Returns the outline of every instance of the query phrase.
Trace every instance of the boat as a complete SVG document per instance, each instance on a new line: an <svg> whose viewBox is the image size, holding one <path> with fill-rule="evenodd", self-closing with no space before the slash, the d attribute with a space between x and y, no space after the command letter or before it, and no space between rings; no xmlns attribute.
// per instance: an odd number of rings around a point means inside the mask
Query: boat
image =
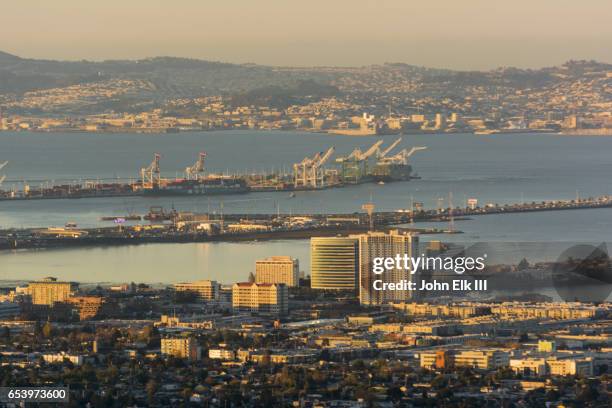
<svg viewBox="0 0 612 408"><path fill-rule="evenodd" d="M412 179L412 166L408 164L394 163L378 163L374 168L371 175L373 180L377 182L404 181Z"/></svg>
<svg viewBox="0 0 612 408"><path fill-rule="evenodd" d="M162 184L143 189L144 195L157 196L171 196L194 195L236 194L241 193L247 193L249 189L244 180L240 178L220 176L222 177L212 177L196 180L180 179L168 181Z"/></svg>

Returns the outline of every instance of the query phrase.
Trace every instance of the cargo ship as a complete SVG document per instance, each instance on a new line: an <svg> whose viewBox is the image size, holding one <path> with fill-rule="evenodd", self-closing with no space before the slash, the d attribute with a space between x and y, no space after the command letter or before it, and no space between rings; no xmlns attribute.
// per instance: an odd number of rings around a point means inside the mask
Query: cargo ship
<svg viewBox="0 0 612 408"><path fill-rule="evenodd" d="M383 153L369 174L375 182L402 181L418 178L412 174L412 167L409 163L409 158L416 152L427 148L422 146L417 146L410 149L404 149L394 156L386 156Z"/></svg>
<svg viewBox="0 0 612 408"><path fill-rule="evenodd" d="M371 170L371 176L375 182L380 182L403 181L409 180L413 178L412 171L412 166L408 164L388 163L379 163Z"/></svg>
<svg viewBox="0 0 612 408"><path fill-rule="evenodd" d="M143 189L143 194L150 196L184 196L205 195L228 194L237 194L250 192L244 179L235 177L224 177L210 177L202 179L193 180L183 179L170 180L151 186L153 187Z"/></svg>

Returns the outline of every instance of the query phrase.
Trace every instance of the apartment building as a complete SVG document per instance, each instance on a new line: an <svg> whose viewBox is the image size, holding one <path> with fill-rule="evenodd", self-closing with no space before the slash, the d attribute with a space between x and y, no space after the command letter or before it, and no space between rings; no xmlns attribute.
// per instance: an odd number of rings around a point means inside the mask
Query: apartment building
<svg viewBox="0 0 612 408"><path fill-rule="evenodd" d="M195 339L191 337L178 337L172 338L161 338L161 354L167 356L192 360L199 360L201 356L201 349L197 344Z"/></svg>
<svg viewBox="0 0 612 408"><path fill-rule="evenodd" d="M255 275L256 279L256 283L283 284L289 287L294 287L299 286L299 264L298 260L287 256L273 256L268 258L256 261Z"/></svg>
<svg viewBox="0 0 612 408"><path fill-rule="evenodd" d="M177 283L173 285L174 288L177 293L194 293L199 301L207 302L208 301L214 301L219 299L219 293L220 285L216 281L208 280L201 280L197 281L184 283Z"/></svg>

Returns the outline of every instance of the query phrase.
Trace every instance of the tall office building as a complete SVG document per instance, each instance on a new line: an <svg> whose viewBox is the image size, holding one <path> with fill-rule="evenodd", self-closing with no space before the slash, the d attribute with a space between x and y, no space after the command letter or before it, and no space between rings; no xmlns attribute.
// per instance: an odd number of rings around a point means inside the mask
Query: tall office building
<svg viewBox="0 0 612 408"><path fill-rule="evenodd" d="M282 284L253 283L249 282L241 282L233 284L232 291L232 306L234 311L241 312L254 312L279 316L288 314L288 290L286 285Z"/></svg>
<svg viewBox="0 0 612 408"><path fill-rule="evenodd" d="M282 283L290 287L299 286L299 263L297 259L294 259L288 256L275 256L256 261L256 283L268 283L273 284Z"/></svg>
<svg viewBox="0 0 612 408"><path fill-rule="evenodd" d="M349 290L356 291L358 279L358 239L354 238L340 237L315 237L311 239L311 288L315 289L338 290Z"/></svg>
<svg viewBox="0 0 612 408"><path fill-rule="evenodd" d="M219 298L220 285L216 281L206 280L199 280L199 281L184 283L177 283L173 285L176 292L190 292L195 294L200 301L209 301L218 300Z"/></svg>
<svg viewBox="0 0 612 408"><path fill-rule="evenodd" d="M402 280L411 281L412 277L410 270L394 268L386 271L381 274L373 274L373 260L378 257L389 258L394 258L398 255L403 256L418 256L418 236L395 230L388 233L380 232L372 232L350 236L357 239L359 243L359 297L361 305L379 305L391 302L398 302L410 300L413 292L406 290L375 290L373 286L375 280L392 283L401 282Z"/></svg>
<svg viewBox="0 0 612 408"><path fill-rule="evenodd" d="M39 305L46 305L51 306L57 302L64 302L68 300L72 294L75 284L68 282L57 281L57 279L52 277L47 277L40 281L29 282L27 293L31 296L32 304Z"/></svg>

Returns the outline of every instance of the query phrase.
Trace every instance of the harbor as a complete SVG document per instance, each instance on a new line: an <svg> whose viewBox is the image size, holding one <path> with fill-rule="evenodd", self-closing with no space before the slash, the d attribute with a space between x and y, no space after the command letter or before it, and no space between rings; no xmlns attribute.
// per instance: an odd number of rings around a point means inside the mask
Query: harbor
<svg viewBox="0 0 612 408"><path fill-rule="evenodd" d="M155 153L150 164L140 169L138 179L110 181L98 179L60 183L42 179L33 184L27 181L8 180L14 183L11 189L2 189L2 183L7 181L7 175L0 177L0 201L23 200L68 199L144 196L186 196L238 194L275 191L284 192L320 190L331 188L337 188L366 183L381 183L397 181L405 181L419 177L414 174L408 160L414 153L427 148L422 146L401 149L392 154L402 141L399 137L387 147L383 147L383 139L379 140L363 151L357 147L348 155L335 157L334 163L330 163L335 152L335 147L330 147L326 150L304 158L299 162L293 164L291 171L279 170L263 173L213 173L205 171L206 152L200 152L193 164L184 168L181 175L173 178L163 177L161 167L161 154ZM0 170L8 165L6 161L0 164Z"/></svg>

